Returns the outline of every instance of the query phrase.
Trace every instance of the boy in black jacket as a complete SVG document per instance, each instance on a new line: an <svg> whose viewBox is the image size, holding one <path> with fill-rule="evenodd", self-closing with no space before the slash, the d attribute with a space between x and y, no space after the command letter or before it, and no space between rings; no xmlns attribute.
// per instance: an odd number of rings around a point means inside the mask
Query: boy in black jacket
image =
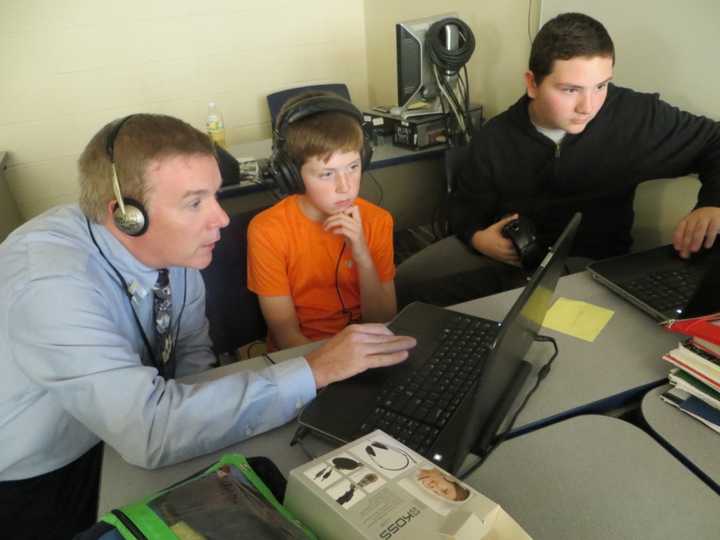
<svg viewBox="0 0 720 540"><path fill-rule="evenodd" d="M576 211L583 211L583 220L572 255L596 259L627 253L632 244L633 200L637 184L648 179L678 177L697 172L702 183L697 206L677 225L672 242L682 258L713 245L720 226L720 123L684 112L660 100L657 94L645 94L611 85L615 55L612 40L601 23L583 14L567 13L548 21L535 37L525 78L528 93L506 111L487 122L474 135L470 154L451 202L451 227L456 236L442 240L398 267L398 286L405 301L420 297L443 305L464 300L523 282L518 256L510 240L500 233L504 224L520 215L534 222L541 242L550 246ZM454 266L461 275L446 273ZM458 262L454 265L448 264L449 257ZM424 291L434 291L429 299ZM436 272L431 261L438 261Z"/></svg>

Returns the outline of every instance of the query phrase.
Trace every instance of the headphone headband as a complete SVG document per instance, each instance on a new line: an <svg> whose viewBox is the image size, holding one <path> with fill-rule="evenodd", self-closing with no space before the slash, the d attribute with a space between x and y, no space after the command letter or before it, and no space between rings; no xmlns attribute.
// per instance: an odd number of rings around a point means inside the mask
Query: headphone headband
<svg viewBox="0 0 720 540"><path fill-rule="evenodd" d="M127 120L128 120L134 115L132 114L114 121L114 125L112 129L108 135L106 141L106 152L112 164L114 164L114 147L115 141L118 135L120 130Z"/></svg>
<svg viewBox="0 0 720 540"><path fill-rule="evenodd" d="M318 96L311 96L299 100L283 111L276 121L276 132L280 137L284 139L286 131L289 125L314 115L322 113L340 113L348 115L354 118L362 127L363 119L363 115L354 105L340 96L324 95Z"/></svg>

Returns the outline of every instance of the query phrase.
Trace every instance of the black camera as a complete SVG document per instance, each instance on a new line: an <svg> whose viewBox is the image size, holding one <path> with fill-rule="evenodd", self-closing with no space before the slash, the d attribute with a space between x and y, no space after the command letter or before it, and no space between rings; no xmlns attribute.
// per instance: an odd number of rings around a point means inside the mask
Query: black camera
<svg viewBox="0 0 720 540"><path fill-rule="evenodd" d="M511 240L520 258L522 266L525 270L533 270L537 268L542 261L547 252L547 247L537 238L535 226L531 220L525 217L521 216L520 217L505 224L501 231L503 236Z"/></svg>

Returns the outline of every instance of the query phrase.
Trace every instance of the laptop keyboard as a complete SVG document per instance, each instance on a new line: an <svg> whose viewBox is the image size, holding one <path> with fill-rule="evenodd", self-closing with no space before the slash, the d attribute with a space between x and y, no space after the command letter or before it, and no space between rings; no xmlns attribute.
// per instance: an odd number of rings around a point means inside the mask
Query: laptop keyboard
<svg viewBox="0 0 720 540"><path fill-rule="evenodd" d="M440 341L436 349L403 380L399 381L391 379L384 384L376 399L377 405L360 427L360 436L377 429L382 430L421 454L427 452L457 408L478 379L487 354L494 342L500 328L498 323L457 314L442 330Z"/></svg>
<svg viewBox="0 0 720 540"><path fill-rule="evenodd" d="M685 308L704 275L706 268L699 266L688 266L686 269L650 272L643 276L621 284L624 289L643 302L669 317L676 316Z"/></svg>

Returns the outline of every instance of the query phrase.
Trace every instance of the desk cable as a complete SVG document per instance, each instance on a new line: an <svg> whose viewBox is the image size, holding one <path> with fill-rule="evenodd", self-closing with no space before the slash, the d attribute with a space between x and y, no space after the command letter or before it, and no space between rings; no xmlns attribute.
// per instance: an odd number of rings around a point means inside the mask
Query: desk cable
<svg viewBox="0 0 720 540"><path fill-rule="evenodd" d="M360 323L362 318L362 313L359 318L355 318L353 314L352 309L347 307L342 296L340 288L340 265L346 246L347 241L343 240L342 246L337 258L335 268L335 287L337 295L341 308L341 313L346 316L347 316L348 320L345 326L352 324Z"/></svg>
<svg viewBox="0 0 720 540"><path fill-rule="evenodd" d="M317 456L313 455L305 446L303 443L303 440L308 433L310 433L310 429L304 426L300 425L296 430L291 440L289 445L293 446L297 444L309 460L314 460Z"/></svg>
<svg viewBox="0 0 720 540"><path fill-rule="evenodd" d="M559 352L556 340L552 337L548 336L538 335L533 340L537 342L548 342L553 345L554 351L550 358L539 370L535 383L528 392L520 405L513 415L507 428L500 434L496 436L485 454L478 459L467 471L458 477L463 480L469 476L479 467L483 464L491 453L503 442L507 439L519 415L525 407L530 398L538 388L541 382L549 373L552 365Z"/></svg>
<svg viewBox="0 0 720 540"><path fill-rule="evenodd" d="M470 114L469 93L469 82L466 65L472 56L475 48L475 37L469 26L460 19L453 17L448 17L433 23L426 32L425 43L428 52L434 78L441 95L440 101L450 145L469 143L472 137L472 119ZM445 108L445 100L456 121L462 138L458 141L451 134ZM457 48L449 49L446 42L450 25L457 29L459 36L459 42ZM456 77L456 91L451 82Z"/></svg>

